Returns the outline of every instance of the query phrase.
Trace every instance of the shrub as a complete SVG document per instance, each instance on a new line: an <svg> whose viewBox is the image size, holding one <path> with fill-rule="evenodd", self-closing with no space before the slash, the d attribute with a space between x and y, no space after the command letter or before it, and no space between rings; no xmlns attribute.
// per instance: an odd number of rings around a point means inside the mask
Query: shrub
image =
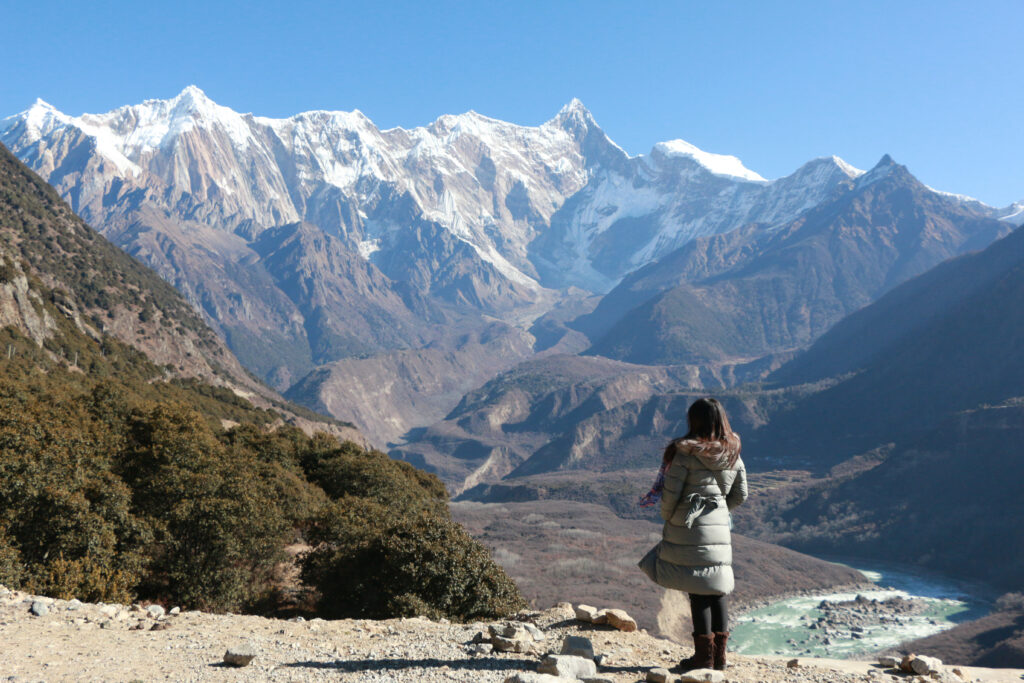
<svg viewBox="0 0 1024 683"><path fill-rule="evenodd" d="M17 577L17 585L29 591L61 597L75 595L84 599L113 601L128 599L139 580L145 563L140 548L148 537L148 530L130 515L130 491L105 468L103 435L91 433L72 407L64 404L59 411L30 400L0 400L0 482L0 524L5 528L7 573Z"/></svg>
<svg viewBox="0 0 1024 683"><path fill-rule="evenodd" d="M996 602L996 611L1007 612L1024 612L1024 593L1008 593L1001 596Z"/></svg>
<svg viewBox="0 0 1024 683"><path fill-rule="evenodd" d="M0 525L0 585L16 587L21 585L22 568L20 554L18 550L13 544L12 540L2 525Z"/></svg>
<svg viewBox="0 0 1024 683"><path fill-rule="evenodd" d="M133 490L135 512L152 526L155 536L153 563L144 589L174 602L215 610L237 609L257 598L275 564L282 559L286 523L269 487L256 474L257 462L246 452L224 448L201 415L183 406L161 404L132 416L122 474Z"/></svg>
<svg viewBox="0 0 1024 683"><path fill-rule="evenodd" d="M462 527L446 518L421 515L396 517L383 506L365 499L346 497L326 508L309 535L316 547L301 558L301 574L304 582L319 592L318 612L327 617L385 618L399 616L444 616L458 621L506 616L526 606L516 586L483 546L469 536Z"/></svg>
<svg viewBox="0 0 1024 683"><path fill-rule="evenodd" d="M423 514L448 517L447 492L438 477L416 469L407 463L394 460L379 451L365 450L350 441L330 447L330 441L322 440L304 454L303 461L309 479L321 487L329 497L336 500L348 496L368 499L383 504L389 516Z"/></svg>

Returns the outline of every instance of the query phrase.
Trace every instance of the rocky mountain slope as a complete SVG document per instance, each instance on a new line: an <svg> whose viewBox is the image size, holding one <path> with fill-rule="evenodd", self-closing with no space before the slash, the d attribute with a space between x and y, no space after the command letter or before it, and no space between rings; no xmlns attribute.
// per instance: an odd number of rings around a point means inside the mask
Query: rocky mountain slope
<svg viewBox="0 0 1024 683"><path fill-rule="evenodd" d="M107 332L124 343L146 351L153 363L169 366L177 375L202 377L207 380L231 379L246 387L253 384L235 358L174 289L150 271L91 230L83 221L73 214L52 188L21 164L9 151L0 149L0 324L12 326L41 346L54 336L58 324L43 304L53 304L82 333L97 339Z"/></svg>
<svg viewBox="0 0 1024 683"><path fill-rule="evenodd" d="M637 631L629 633L575 621L564 607L522 615L540 634L536 654L489 652L471 641L491 623L454 624L417 618L385 621L353 620L293 622L250 616L204 614L192 611L152 618L144 611L133 611L130 606L49 601L46 614L40 618L29 613L38 596L3 591L0 600L5 646L4 673L16 678L58 680L144 680L155 679L235 681L241 676L256 681L505 681L514 676L535 676L543 652L558 652L567 636L588 638L596 655L602 655L598 675L611 683L633 683L644 680L650 668L669 666L691 653L686 647ZM850 683L882 679L884 667L865 662L801 659L799 668L788 667L782 658L733 655L727 679L739 683L819 682ZM955 680L1001 683L1018 680L1024 671L959 667L962 676ZM240 671L222 663L227 649L248 649L255 658Z"/></svg>
<svg viewBox="0 0 1024 683"><path fill-rule="evenodd" d="M98 351L106 355L96 372L118 369L126 373L135 373L137 363L126 356L137 354L166 380L195 380L208 391L224 391L240 400L274 411L282 418L311 432L317 428L362 443L366 439L351 426L284 402L282 397L251 376L227 347L172 286L94 231L70 210L53 189L0 146L0 323L6 342L0 352L10 359L24 338L33 342L48 358L74 370L88 370L86 356ZM112 339L124 346L119 349L106 349Z"/></svg>
<svg viewBox="0 0 1024 683"><path fill-rule="evenodd" d="M997 610L986 617L959 625L947 631L908 644L914 651L934 656L940 652L949 659L981 666L996 667L1019 667L1024 665L1024 604L1020 593L1004 595L997 604Z"/></svg>
<svg viewBox="0 0 1024 683"><path fill-rule="evenodd" d="M842 318L871 302L891 288L953 256L984 247L1011 229L1008 224L989 218L978 208L928 189L887 156L869 173L837 183L830 195L792 221L769 230L754 226L695 240L628 276L600 302L596 309L574 324L595 341L588 353L644 364L748 362L803 347Z"/></svg>
<svg viewBox="0 0 1024 683"><path fill-rule="evenodd" d="M379 361L348 368L365 386L390 367L383 384L401 389L405 406L369 425L373 439L384 444L409 427L425 427L457 403L453 388L477 385L481 368L427 362L410 367L410 351L426 348L458 353L458 334L485 334L495 318L530 331L537 351L566 336L565 321L543 317L554 308L571 308L594 292L603 293L630 272L664 257L695 239L743 230L757 247L816 207L825 205L870 178L836 158L814 160L787 177L767 181L731 157L707 153L679 140L658 144L648 155L632 157L616 146L577 100L540 126L518 126L471 113L442 117L425 128L381 130L359 112L307 112L282 120L232 112L191 86L172 99L147 101L101 114L69 116L42 102L0 122L0 140L58 189L74 209L116 243L170 280L222 335L244 364L279 390L291 388L317 367L338 361L376 357ZM828 302L810 324L795 310L783 329L752 330L755 347L785 348L807 342L838 314ZM294 394L315 405L340 406L334 389L314 386L331 371L311 375ZM1013 206L998 210L964 198L945 197L965 214L1014 219L1021 213ZM646 362L666 360L665 354L630 353L598 345L595 350ZM656 316L670 332L679 326L672 316L691 313L670 305ZM881 290L870 282L843 302L848 307ZM703 364L716 354L707 349L693 356ZM581 344L574 338L561 350L576 352ZM946 251L967 247L952 239ZM928 203L940 195L920 190ZM352 405L337 415L351 417ZM510 333L508 345L521 343Z"/></svg>
<svg viewBox="0 0 1024 683"><path fill-rule="evenodd" d="M1022 337L1020 318L1012 314L1024 299L1024 233L1018 230L983 251L957 258L893 290L878 302L851 316L802 356L777 373L780 382L818 382L825 390L813 392L784 412L778 413L757 437L758 447L767 452L793 451L794 439L811 438L817 445L816 453L795 456L806 463L823 468L892 441L904 446L941 426L961 423L965 411L997 406L1018 396L1024 375L1016 350ZM793 431L797 422L805 426L799 438Z"/></svg>

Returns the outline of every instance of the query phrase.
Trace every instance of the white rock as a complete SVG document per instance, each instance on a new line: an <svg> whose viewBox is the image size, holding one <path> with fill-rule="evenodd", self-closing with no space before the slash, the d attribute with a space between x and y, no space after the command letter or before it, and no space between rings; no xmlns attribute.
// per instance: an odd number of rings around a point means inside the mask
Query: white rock
<svg viewBox="0 0 1024 683"><path fill-rule="evenodd" d="M34 616L40 617L44 616L48 614L49 610L48 606L44 603L38 600L36 600L31 603L30 611Z"/></svg>
<svg viewBox="0 0 1024 683"><path fill-rule="evenodd" d="M538 666L538 672L576 679L596 675L597 671L595 663L590 659L569 655L546 655Z"/></svg>
<svg viewBox="0 0 1024 683"><path fill-rule="evenodd" d="M884 655L878 658L878 664L881 666L891 668L898 667L900 666L901 658L893 656Z"/></svg>
<svg viewBox="0 0 1024 683"><path fill-rule="evenodd" d="M224 654L223 661L230 666L239 667L247 666L256 656L255 651L250 646L236 646L228 649Z"/></svg>
<svg viewBox="0 0 1024 683"><path fill-rule="evenodd" d="M598 613L598 608L584 604L576 605L575 612L575 619L588 623L594 623L594 619Z"/></svg>
<svg viewBox="0 0 1024 683"><path fill-rule="evenodd" d="M565 683L569 681L576 682L576 679L560 677L541 673L525 672L518 672L509 676L505 679L504 683Z"/></svg>
<svg viewBox="0 0 1024 683"><path fill-rule="evenodd" d="M592 660L594 659L594 652L592 643L589 639L579 636L568 636L563 639L560 654L577 656Z"/></svg>
<svg viewBox="0 0 1024 683"><path fill-rule="evenodd" d="M176 606L171 609L169 613L172 615L176 615L180 614L181 610L180 607Z"/></svg>
<svg viewBox="0 0 1024 683"><path fill-rule="evenodd" d="M507 652L528 653L533 651L533 643L532 638L520 639L507 638L499 635L492 635L491 642L495 650L501 652Z"/></svg>
<svg viewBox="0 0 1024 683"><path fill-rule="evenodd" d="M922 675L927 675L933 672L938 672L943 662L937 658L923 655L919 655L911 661L911 667L913 672Z"/></svg>
<svg viewBox="0 0 1024 683"><path fill-rule="evenodd" d="M524 623L523 626L525 629L535 641L543 641L546 636L544 632L539 628L535 625L531 623Z"/></svg>
<svg viewBox="0 0 1024 683"><path fill-rule="evenodd" d="M724 683L725 677L721 671L710 669L696 669L685 673L678 679L679 683Z"/></svg>
<svg viewBox="0 0 1024 683"><path fill-rule="evenodd" d="M105 605L99 608L100 614L106 617L111 618L115 617L118 612L118 607L111 605Z"/></svg>
<svg viewBox="0 0 1024 683"><path fill-rule="evenodd" d="M152 618L157 619L165 615L165 609L161 605L155 604L147 606L146 610L147 614Z"/></svg>
<svg viewBox="0 0 1024 683"><path fill-rule="evenodd" d="M668 683L670 679L670 672L664 668L655 668L648 670L645 680L649 683Z"/></svg>

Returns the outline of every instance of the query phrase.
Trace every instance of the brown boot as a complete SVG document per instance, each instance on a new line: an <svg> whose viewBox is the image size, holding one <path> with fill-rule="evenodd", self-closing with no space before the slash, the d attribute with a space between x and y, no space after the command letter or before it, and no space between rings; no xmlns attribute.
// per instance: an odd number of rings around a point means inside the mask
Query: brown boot
<svg viewBox="0 0 1024 683"><path fill-rule="evenodd" d="M724 670L727 665L726 658L727 648L727 644L730 632L714 632L714 650L713 655L714 669L719 670Z"/></svg>
<svg viewBox="0 0 1024 683"><path fill-rule="evenodd" d="M708 668L712 668L714 661L714 648L715 636L712 634L700 634L694 633L693 635L695 654L689 658L682 660L679 665L679 669L684 672L695 669Z"/></svg>

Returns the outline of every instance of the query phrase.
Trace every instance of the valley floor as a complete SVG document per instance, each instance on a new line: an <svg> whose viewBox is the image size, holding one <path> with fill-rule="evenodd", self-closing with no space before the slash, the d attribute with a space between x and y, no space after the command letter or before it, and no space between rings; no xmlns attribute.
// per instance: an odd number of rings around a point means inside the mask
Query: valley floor
<svg viewBox="0 0 1024 683"><path fill-rule="evenodd" d="M154 618L140 608L47 600L0 588L0 680L21 682L50 681L474 681L504 681L507 676L520 671L536 671L540 654L472 654L471 639L488 624L452 624L421 619L311 621L295 622L251 616L205 614L192 611ZM555 609L532 614L546 638L537 644L541 652L557 651L565 635L581 635L591 639L596 653L605 656L598 674L618 683L643 681L648 669L656 666L667 667L691 653L687 647L640 632L626 633L574 621L566 611ZM789 669L784 658L735 656L728 672L728 681L774 683L783 681L833 683L894 680L876 666L861 662L801 659L801 668ZM1024 671L963 669L969 680L998 682L1021 681ZM226 649L246 645L256 652L256 659L245 669L234 669L221 664ZM40 617L30 613L34 602L46 603L46 613Z"/></svg>

